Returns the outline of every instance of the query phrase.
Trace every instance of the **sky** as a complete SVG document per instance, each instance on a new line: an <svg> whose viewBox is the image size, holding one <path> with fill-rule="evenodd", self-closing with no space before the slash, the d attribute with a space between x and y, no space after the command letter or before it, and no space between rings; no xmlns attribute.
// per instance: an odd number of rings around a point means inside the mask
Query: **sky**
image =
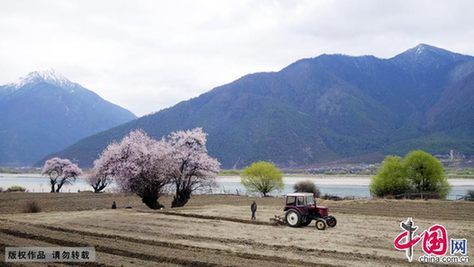
<svg viewBox="0 0 474 267"><path fill-rule="evenodd" d="M283 1L249 0L229 1L217 0L213 1L103 0L18 0L12 1L0 0L0 84L11 83L33 71L52 69L91 90L108 100L124 107L140 116L154 112L199 95L217 86L231 82L246 74L264 71L277 71L299 59L313 57L323 54L372 55L384 58L389 58L421 43L428 44L465 54L474 55L474 1L400 0L359 0L355 1L333 0Z"/></svg>

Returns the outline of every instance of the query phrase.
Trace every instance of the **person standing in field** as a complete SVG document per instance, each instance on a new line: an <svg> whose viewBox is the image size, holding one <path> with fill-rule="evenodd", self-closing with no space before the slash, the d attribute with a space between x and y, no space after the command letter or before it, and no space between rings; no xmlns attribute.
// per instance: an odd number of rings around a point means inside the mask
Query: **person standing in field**
<svg viewBox="0 0 474 267"><path fill-rule="evenodd" d="M256 220L256 218L255 214L257 210L257 205L255 201L254 200L250 207L251 209L252 214L251 219L252 220Z"/></svg>

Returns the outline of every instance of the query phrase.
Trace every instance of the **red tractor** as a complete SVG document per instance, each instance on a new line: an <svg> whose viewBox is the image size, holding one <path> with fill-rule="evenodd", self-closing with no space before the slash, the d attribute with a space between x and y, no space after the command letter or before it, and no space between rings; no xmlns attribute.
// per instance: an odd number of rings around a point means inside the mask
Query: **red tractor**
<svg viewBox="0 0 474 267"><path fill-rule="evenodd" d="M286 204L284 208L285 216L285 220L287 224L291 227L308 226L314 219L315 225L318 230L323 230L327 227L335 227L337 223L336 218L328 215L328 208L324 206L317 206L315 199L312 193L291 193L286 196Z"/></svg>

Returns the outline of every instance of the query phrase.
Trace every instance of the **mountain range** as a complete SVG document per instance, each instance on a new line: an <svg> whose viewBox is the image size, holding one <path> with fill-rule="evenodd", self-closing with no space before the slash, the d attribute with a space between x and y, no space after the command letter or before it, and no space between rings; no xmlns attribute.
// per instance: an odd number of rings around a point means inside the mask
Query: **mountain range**
<svg viewBox="0 0 474 267"><path fill-rule="evenodd" d="M223 168L239 168L258 160L272 161L283 167L307 166L316 163L355 158L359 160L381 160L385 154L402 154L413 149L424 149L433 153L446 153L450 148L466 153L474 153L474 57L455 53L425 44L421 44L393 57L385 59L372 56L322 55L297 61L277 72L267 72L250 74L230 83L215 88L195 98L181 102L171 107L88 137L63 150L48 156L60 156L72 159L86 168L111 141L120 139L133 129L141 128L153 137L160 138L175 130L202 127L208 134L208 152L220 161Z"/></svg>
<svg viewBox="0 0 474 267"><path fill-rule="evenodd" d="M105 100L95 93L68 79L52 70L33 72L22 78L18 82L0 86L0 166L30 166L49 154L65 148L83 138L137 118L134 114L127 110Z"/></svg>

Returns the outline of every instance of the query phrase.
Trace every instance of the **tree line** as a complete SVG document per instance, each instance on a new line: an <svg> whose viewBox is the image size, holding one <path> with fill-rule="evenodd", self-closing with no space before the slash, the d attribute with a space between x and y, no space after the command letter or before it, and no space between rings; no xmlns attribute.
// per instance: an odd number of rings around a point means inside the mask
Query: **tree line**
<svg viewBox="0 0 474 267"><path fill-rule="evenodd" d="M200 127L192 130L174 132L165 138L158 140L153 139L141 130L133 130L119 142L114 142L108 145L94 162L94 166L87 175L87 180L96 192L101 192L114 181L121 191L135 193L142 198L142 202L152 209L158 209L164 207L158 200L168 187L175 191L171 207L183 207L189 200L193 192L200 189L209 188L215 185L215 178L219 171L220 164L216 159L209 156L206 146L207 137ZM369 188L372 195L376 197L397 196L409 194L415 194L419 197L424 198L429 197L446 198L450 189L441 162L430 154L423 151L412 151L403 158L396 156L387 156L370 183ZM243 170L241 174L241 183L248 191L261 193L264 197L274 190L282 190L284 185L281 171L271 162L260 161L252 164ZM83 173L80 168L69 160L55 157L46 161L41 173L50 177L51 192L59 192L63 185L72 183L75 179ZM310 181L303 181L296 184L294 188L295 192L311 192L319 196L319 189Z"/></svg>
<svg viewBox="0 0 474 267"><path fill-rule="evenodd" d="M419 150L409 152L404 158L390 155L385 158L381 166L377 171L376 175L372 177L369 189L373 197L426 198L437 198L446 199L450 190L450 186L447 180L442 163L432 155L426 152ZM272 163L260 161L253 164L243 170L241 174L241 184L250 192L256 192L265 197L273 190L282 190L284 186L281 171ZM317 186L310 181L300 181L294 185L294 192L310 192L319 198L320 192Z"/></svg>
<svg viewBox="0 0 474 267"><path fill-rule="evenodd" d="M219 171L220 164L216 159L209 156L206 146L207 137L200 127L192 130L172 132L168 137L157 140L150 137L141 130L133 130L119 142L113 142L106 147L95 161L92 170L86 177L96 193L100 192L115 181L121 191L136 193L149 208L158 209L164 206L158 201L167 186L174 189L175 194L172 203L172 207L182 207L187 203L194 191L212 186ZM51 184L51 192L58 192L64 184L72 183L83 172L78 166L67 159L61 159L56 157L46 161L41 174L49 176Z"/></svg>

